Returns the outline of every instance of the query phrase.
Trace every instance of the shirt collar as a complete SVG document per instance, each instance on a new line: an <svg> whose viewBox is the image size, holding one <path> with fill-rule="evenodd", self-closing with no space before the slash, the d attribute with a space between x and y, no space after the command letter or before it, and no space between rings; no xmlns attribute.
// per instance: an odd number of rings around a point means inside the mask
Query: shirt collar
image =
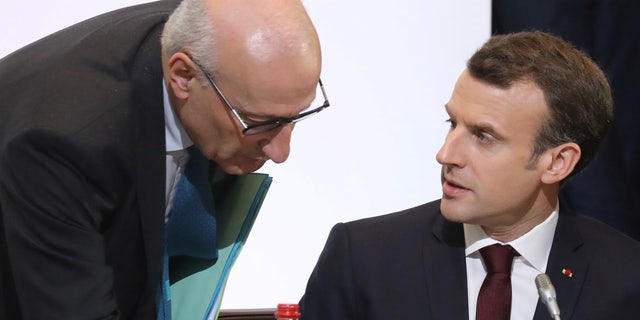
<svg viewBox="0 0 640 320"><path fill-rule="evenodd" d="M172 151L183 150L194 144L186 132L183 126L176 115L174 110L171 106L168 95L164 78L163 81L163 101L165 124L165 137L166 151L168 152Z"/></svg>
<svg viewBox="0 0 640 320"><path fill-rule="evenodd" d="M559 205L558 202L554 211L541 223L522 236L508 243L502 243L489 237L479 225L463 224L466 246L465 253L467 257L484 247L496 243L507 244L511 245L521 256L525 260L542 273L545 272L547 263L553 240L558 219Z"/></svg>

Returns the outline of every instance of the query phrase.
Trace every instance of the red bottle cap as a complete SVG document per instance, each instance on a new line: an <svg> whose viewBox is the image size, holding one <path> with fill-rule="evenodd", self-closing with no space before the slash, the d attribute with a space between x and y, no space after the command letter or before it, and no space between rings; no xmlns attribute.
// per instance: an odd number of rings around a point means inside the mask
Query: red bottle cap
<svg viewBox="0 0 640 320"><path fill-rule="evenodd" d="M287 318L296 319L300 317L301 315L299 311L299 307L298 304L278 304L277 310L275 314L276 318Z"/></svg>

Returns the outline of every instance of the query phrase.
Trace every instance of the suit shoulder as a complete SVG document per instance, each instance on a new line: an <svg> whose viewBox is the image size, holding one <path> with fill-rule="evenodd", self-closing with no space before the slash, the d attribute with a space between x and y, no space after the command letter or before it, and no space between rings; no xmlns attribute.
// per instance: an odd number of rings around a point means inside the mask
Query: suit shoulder
<svg viewBox="0 0 640 320"><path fill-rule="evenodd" d="M439 213L439 208L440 200L436 200L428 203L423 204L396 212L379 215L356 220L348 222L346 224L353 227L395 223L399 223L403 224L409 222L413 222L429 220L431 219Z"/></svg>
<svg viewBox="0 0 640 320"><path fill-rule="evenodd" d="M640 263L640 242L624 234L620 231L602 222L586 216L578 215L571 215L567 217L577 227L585 246L601 257L610 256L613 258L618 257L626 257L623 259L631 259Z"/></svg>
<svg viewBox="0 0 640 320"><path fill-rule="evenodd" d="M409 235L417 233L424 234L426 230L430 230L438 217L441 217L439 209L440 200L436 200L431 202L396 212L365 218L348 222L341 224L350 234L354 236L392 238L399 234Z"/></svg>
<svg viewBox="0 0 640 320"><path fill-rule="evenodd" d="M48 66L52 68L58 66L57 71L74 66L85 59L92 61L93 58L106 56L121 57L135 54L139 44L144 40L151 31L163 26L168 17L175 9L179 1L157 1L122 8L101 14L76 23L63 29L59 30L31 43L0 59L0 72L3 76L0 80L15 73L26 72L22 70L34 64L39 69ZM55 77L40 77L39 81L52 78L56 81L66 78L56 73ZM72 58L72 62L64 58Z"/></svg>

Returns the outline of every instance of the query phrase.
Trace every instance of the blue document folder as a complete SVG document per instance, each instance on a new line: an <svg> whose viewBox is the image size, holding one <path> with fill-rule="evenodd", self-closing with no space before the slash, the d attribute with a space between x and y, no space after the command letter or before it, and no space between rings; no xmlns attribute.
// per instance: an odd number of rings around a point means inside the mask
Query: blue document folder
<svg viewBox="0 0 640 320"><path fill-rule="evenodd" d="M271 177L266 174L252 173L241 176L236 176L230 181L226 183L223 192L214 192L216 209L217 229L218 258L214 260L185 257L172 258L170 270L172 319L179 320L217 319L224 290L230 271L246 240L272 181Z"/></svg>

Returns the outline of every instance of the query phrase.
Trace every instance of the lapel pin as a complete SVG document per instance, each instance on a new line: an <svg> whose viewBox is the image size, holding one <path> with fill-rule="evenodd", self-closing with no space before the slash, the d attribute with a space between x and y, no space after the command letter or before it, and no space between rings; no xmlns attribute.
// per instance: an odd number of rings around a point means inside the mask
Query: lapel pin
<svg viewBox="0 0 640 320"><path fill-rule="evenodd" d="M562 272L562 274L566 276L571 278L573 275L572 271L569 269L564 269L563 267Z"/></svg>

